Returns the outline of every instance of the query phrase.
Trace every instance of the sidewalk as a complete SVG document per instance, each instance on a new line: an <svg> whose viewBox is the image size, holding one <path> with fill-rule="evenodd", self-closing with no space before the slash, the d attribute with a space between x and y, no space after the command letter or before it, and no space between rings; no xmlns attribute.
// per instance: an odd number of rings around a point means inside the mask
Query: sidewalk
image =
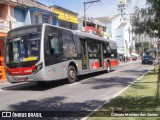
<svg viewBox="0 0 160 120"><path fill-rule="evenodd" d="M7 82L9 81L0 79L0 85L4 84L5 83L9 83Z"/></svg>

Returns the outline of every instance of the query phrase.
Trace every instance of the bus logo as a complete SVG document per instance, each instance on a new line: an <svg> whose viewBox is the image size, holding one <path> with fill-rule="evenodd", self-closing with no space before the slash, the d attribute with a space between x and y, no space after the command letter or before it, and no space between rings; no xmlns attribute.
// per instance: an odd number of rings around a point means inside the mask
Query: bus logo
<svg viewBox="0 0 160 120"><path fill-rule="evenodd" d="M11 112L2 112L2 117L11 117Z"/></svg>

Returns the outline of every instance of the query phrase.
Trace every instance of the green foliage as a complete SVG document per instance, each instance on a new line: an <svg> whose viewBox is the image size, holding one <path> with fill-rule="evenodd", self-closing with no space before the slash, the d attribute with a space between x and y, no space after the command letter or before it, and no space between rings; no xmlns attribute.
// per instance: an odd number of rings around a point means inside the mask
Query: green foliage
<svg viewBox="0 0 160 120"><path fill-rule="evenodd" d="M138 80L133 84L126 90L121 94L114 99L110 101L110 102L106 104L96 112L90 116L88 120L103 120L103 117L104 119L105 120L133 120L159 120L159 117L137 117L107 117L106 119L105 115L106 117L108 114L109 113L133 113L159 113L160 109L160 101L155 101L156 88L157 76L157 74L156 76L153 70L151 71L139 80ZM99 114L100 112L104 114L102 115ZM106 112L101 112L101 111L105 111ZM109 115L111 116L111 114Z"/></svg>
<svg viewBox="0 0 160 120"><path fill-rule="evenodd" d="M135 34L139 34L140 35L144 33L148 33L150 36L151 37L156 37L160 38L160 0L147 0L147 3L149 7L145 9L141 9L140 11L141 13L141 17L143 17L143 20L140 20L139 16L135 16L132 24L134 26L133 31Z"/></svg>
<svg viewBox="0 0 160 120"><path fill-rule="evenodd" d="M141 53L146 52L150 47L150 49L153 48L153 44L152 44L148 42L139 42L141 43L136 43L135 46L137 52L141 54Z"/></svg>

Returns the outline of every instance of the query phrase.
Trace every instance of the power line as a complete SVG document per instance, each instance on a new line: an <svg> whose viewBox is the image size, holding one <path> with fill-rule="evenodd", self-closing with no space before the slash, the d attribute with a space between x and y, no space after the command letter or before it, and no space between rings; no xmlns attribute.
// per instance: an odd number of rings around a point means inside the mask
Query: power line
<svg viewBox="0 0 160 120"><path fill-rule="evenodd" d="M86 12L89 7L94 3L96 2L100 2L100 0L93 0L95 1L90 1L82 3L84 4L84 22L85 24L84 23L85 30L86 32ZM91 4L90 5L87 9L86 7L87 4Z"/></svg>
<svg viewBox="0 0 160 120"><path fill-rule="evenodd" d="M137 0L137 2L135 6L137 6L139 2L139 0Z"/></svg>
<svg viewBox="0 0 160 120"><path fill-rule="evenodd" d="M104 2L103 1L99 2L101 3L101 5L108 9L110 12L114 11L109 8L111 7L106 7ZM108 2L108 1L107 0L107 2ZM110 4L110 3L109 2L109 4Z"/></svg>
<svg viewBox="0 0 160 120"><path fill-rule="evenodd" d="M101 11L102 7L108 9L110 13L111 12L113 11L107 7L106 8L102 2L101 2L97 4L101 6L101 8L99 8ZM103 9L103 12L107 14L109 13L107 11Z"/></svg>

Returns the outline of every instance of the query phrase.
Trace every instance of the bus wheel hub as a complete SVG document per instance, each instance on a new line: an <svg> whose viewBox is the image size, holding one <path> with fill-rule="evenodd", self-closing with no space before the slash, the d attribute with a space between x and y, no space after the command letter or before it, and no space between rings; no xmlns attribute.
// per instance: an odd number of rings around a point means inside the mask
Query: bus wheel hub
<svg viewBox="0 0 160 120"><path fill-rule="evenodd" d="M70 76L72 79L75 78L75 73L72 69L70 72Z"/></svg>

